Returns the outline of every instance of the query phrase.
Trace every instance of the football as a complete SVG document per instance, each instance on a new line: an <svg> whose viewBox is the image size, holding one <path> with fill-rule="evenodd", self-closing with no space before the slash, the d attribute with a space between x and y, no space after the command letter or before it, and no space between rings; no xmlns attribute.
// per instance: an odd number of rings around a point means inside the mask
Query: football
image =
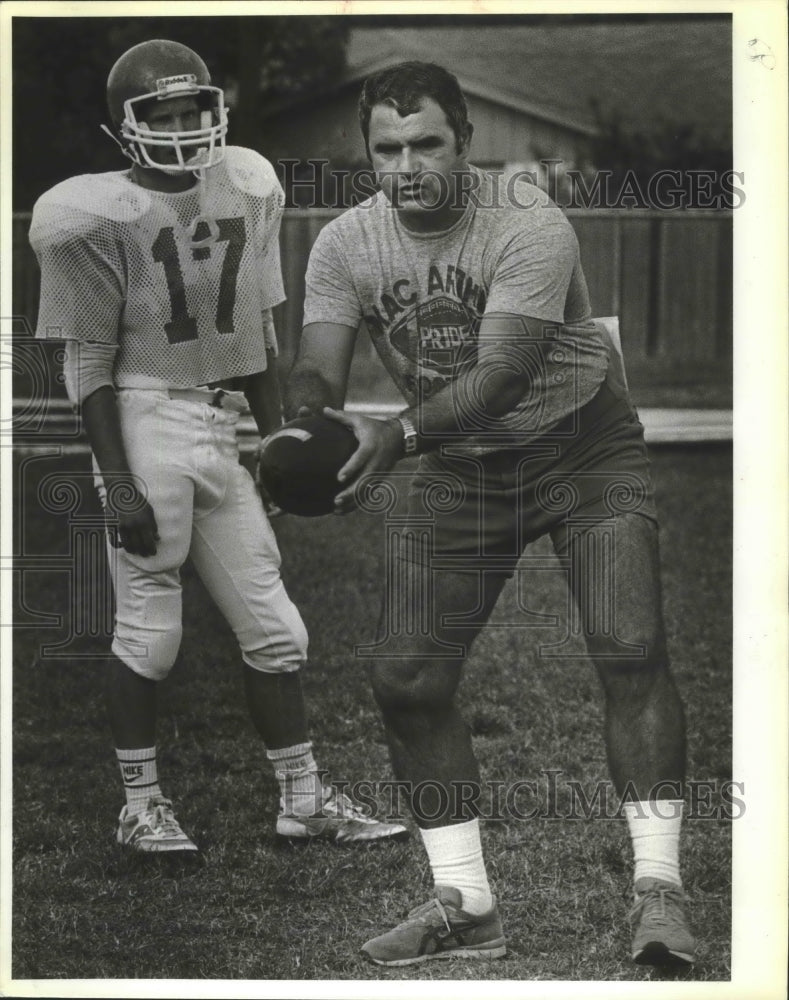
<svg viewBox="0 0 789 1000"><path fill-rule="evenodd" d="M332 512L334 498L341 488L337 478L338 472L357 448L357 440L351 429L336 421L321 415L298 418L284 425L268 437L262 445L258 459L258 474L260 483L273 502L285 512L307 517L324 515Z"/></svg>

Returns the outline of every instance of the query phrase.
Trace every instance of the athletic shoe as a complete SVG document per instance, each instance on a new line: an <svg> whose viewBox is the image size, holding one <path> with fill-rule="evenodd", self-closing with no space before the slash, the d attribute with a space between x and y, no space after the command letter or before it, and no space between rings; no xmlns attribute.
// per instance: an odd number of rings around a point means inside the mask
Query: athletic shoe
<svg viewBox="0 0 789 1000"><path fill-rule="evenodd" d="M632 956L635 963L653 965L689 965L694 962L695 942L691 933L686 912L686 897L681 887L673 883L651 878L639 878L635 884L636 902L630 914L633 935Z"/></svg>
<svg viewBox="0 0 789 1000"><path fill-rule="evenodd" d="M361 951L376 964L388 966L404 966L435 959L463 958L491 960L506 955L506 945L496 899L488 912L480 916L471 915L461 908L462 893L454 887L436 885L434 898L412 910L404 921L391 930L367 942Z"/></svg>
<svg viewBox="0 0 789 1000"><path fill-rule="evenodd" d="M309 816L302 816L286 813L283 800L280 800L280 812L277 819L276 832L279 838L293 842L304 843L316 839L332 841L337 844L349 844L390 839L399 840L408 838L408 829L399 823L377 820L352 803L348 796L329 786L323 789L324 800L321 811Z"/></svg>
<svg viewBox="0 0 789 1000"><path fill-rule="evenodd" d="M169 852L195 852L199 849L182 830L172 811L172 802L160 796L149 799L145 809L135 814L129 814L127 805L120 812L117 836L117 843L136 852L148 853Z"/></svg>

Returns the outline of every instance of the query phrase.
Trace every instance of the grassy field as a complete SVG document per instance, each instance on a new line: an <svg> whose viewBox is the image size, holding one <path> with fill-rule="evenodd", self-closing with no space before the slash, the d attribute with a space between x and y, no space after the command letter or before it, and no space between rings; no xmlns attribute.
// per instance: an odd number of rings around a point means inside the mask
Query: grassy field
<svg viewBox="0 0 789 1000"><path fill-rule="evenodd" d="M178 663L162 690L160 737L162 785L177 802L178 817L205 851L206 865L187 874L133 864L118 854L113 835L123 793L100 698L100 660L88 658L106 645L102 634L78 636L58 654L44 648L69 639L66 627L42 627L44 614L71 616L70 581L68 566L69 531L96 514L88 498L77 511L43 512L39 485L50 475L86 469L85 457L27 459L17 469L17 549L26 559L17 598L18 618L30 624L14 632L13 975L15 979L384 980L645 981L659 976L629 963L630 850L623 823L599 817L584 821L568 817L569 781L589 790L607 777L601 735L601 703L591 665L583 660L540 658L538 646L563 635L565 598L559 572L523 575L529 610L560 615L556 627L544 629L491 628L473 650L460 696L486 779L508 783L558 772L556 818L489 820L482 828L489 873L500 900L510 949L506 959L488 966L454 961L388 971L363 963L358 946L424 897L431 880L417 836L407 843L343 849L318 844L301 851L278 848L273 837L278 790L244 709L240 666L232 636L189 567L185 572L185 634ZM661 517L664 588L671 657L689 720L689 779L716 784L731 778L731 448L716 446L654 448L653 461ZM383 520L359 513L347 519L276 519L286 582L311 632L311 663L304 675L316 755L335 779L380 781L392 777L379 719L354 643L372 640L382 574ZM699 939L699 961L687 978L695 982L730 979L731 822L702 808L686 825L682 863ZM496 620L511 621L518 608L514 585L505 592ZM84 591L75 606L87 615Z"/></svg>

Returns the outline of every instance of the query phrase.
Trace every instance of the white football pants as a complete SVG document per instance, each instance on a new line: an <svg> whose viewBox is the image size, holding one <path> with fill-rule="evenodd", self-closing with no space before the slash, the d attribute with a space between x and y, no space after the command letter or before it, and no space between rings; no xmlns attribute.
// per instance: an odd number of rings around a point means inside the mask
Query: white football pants
<svg viewBox="0 0 789 1000"><path fill-rule="evenodd" d="M287 595L280 576L280 555L275 537L250 474L240 463L235 431L240 413L191 400L171 399L166 390L122 389L117 393L121 424L129 465L153 509L160 536L156 555L144 558L107 545L117 608L112 652L137 673L158 680L166 676L175 661L182 635L181 565L190 557L207 590L235 633L245 662L256 669L270 672L293 671L300 667L307 656L307 635L300 614ZM103 496L100 477L96 481Z"/></svg>

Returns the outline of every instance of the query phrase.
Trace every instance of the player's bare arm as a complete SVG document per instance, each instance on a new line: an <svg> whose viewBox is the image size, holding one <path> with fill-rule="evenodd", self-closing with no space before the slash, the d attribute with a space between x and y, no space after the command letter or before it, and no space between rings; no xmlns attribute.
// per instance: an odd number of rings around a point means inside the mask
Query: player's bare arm
<svg viewBox="0 0 789 1000"><path fill-rule="evenodd" d="M246 377L243 391L260 434L263 439L282 424L282 408L276 354L273 350L267 350L266 354L268 363L266 369Z"/></svg>
<svg viewBox="0 0 789 1000"><path fill-rule="evenodd" d="M122 436L114 388L103 385L83 400L81 408L83 425L107 491L107 514L117 517L117 541L128 553L144 556L155 555L159 536L154 511L143 495L129 467Z"/></svg>
<svg viewBox="0 0 789 1000"><path fill-rule="evenodd" d="M320 414L325 406L340 409L344 405L350 368L357 332L353 327L329 323L313 323L304 327L297 357L288 377L285 389L285 417L291 419L309 413Z"/></svg>

